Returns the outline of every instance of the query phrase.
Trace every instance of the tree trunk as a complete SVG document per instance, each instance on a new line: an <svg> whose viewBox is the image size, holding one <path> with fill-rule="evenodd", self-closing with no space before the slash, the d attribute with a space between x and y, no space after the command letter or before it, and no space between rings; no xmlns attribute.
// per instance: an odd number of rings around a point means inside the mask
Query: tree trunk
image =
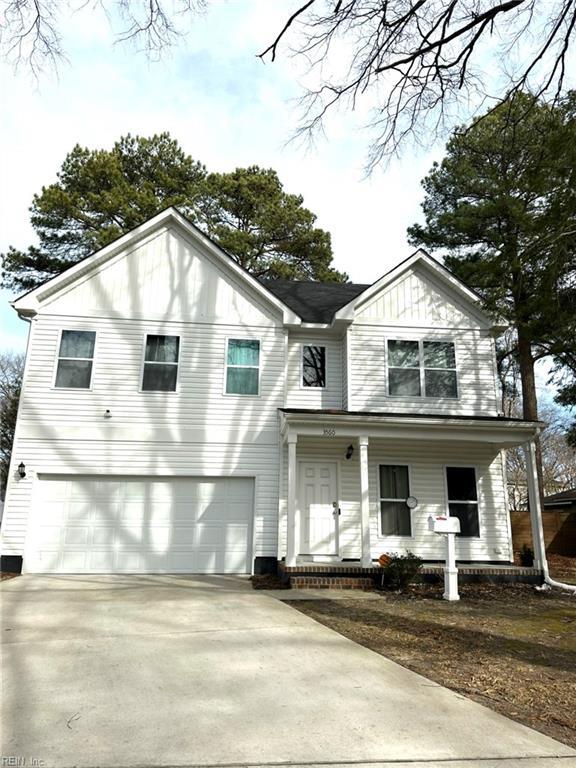
<svg viewBox="0 0 576 768"><path fill-rule="evenodd" d="M518 325L518 357L522 390L523 418L527 420L534 421L538 421L538 412L534 365L534 359L532 355L531 344L530 338L527 336L523 327ZM537 437L535 441L536 463L541 504L543 502L544 494L542 463L542 454L540 441Z"/></svg>

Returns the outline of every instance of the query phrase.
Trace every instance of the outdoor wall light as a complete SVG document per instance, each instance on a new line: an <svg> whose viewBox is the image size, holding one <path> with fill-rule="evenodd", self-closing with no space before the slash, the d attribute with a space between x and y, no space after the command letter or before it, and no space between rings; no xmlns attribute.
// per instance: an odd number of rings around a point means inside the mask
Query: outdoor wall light
<svg viewBox="0 0 576 768"><path fill-rule="evenodd" d="M354 446L351 444L347 447L345 457L348 461L352 458L354 451Z"/></svg>
<svg viewBox="0 0 576 768"><path fill-rule="evenodd" d="M106 409L104 413L104 418L111 418L112 416L111 411L108 409Z"/></svg>
<svg viewBox="0 0 576 768"><path fill-rule="evenodd" d="M25 465L22 461L18 466L18 473L19 477L23 479L26 476Z"/></svg>

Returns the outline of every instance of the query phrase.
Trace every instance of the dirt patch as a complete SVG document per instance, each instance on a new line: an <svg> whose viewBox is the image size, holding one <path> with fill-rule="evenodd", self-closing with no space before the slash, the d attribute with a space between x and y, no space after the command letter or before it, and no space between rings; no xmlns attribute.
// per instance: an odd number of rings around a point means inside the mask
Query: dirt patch
<svg viewBox="0 0 576 768"><path fill-rule="evenodd" d="M9 579L14 578L20 575L21 574L16 573L6 572L0 572L0 581L6 580Z"/></svg>
<svg viewBox="0 0 576 768"><path fill-rule="evenodd" d="M449 603L441 599L442 585L415 586L403 595L386 593L374 600L337 599L291 602L292 606L345 636L437 682L461 693L507 716L576 748L576 598L553 592L538 593L531 585L461 585L461 602Z"/></svg>

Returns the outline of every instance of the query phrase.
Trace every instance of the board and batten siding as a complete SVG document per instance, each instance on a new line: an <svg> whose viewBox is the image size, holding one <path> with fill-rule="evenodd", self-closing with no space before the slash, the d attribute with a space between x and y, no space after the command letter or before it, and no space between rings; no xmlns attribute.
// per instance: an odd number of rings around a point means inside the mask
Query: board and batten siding
<svg viewBox="0 0 576 768"><path fill-rule="evenodd" d="M476 561L486 560L508 562L512 559L509 520L501 453L494 447L486 443L437 441L371 439L368 450L371 533L371 550L373 559L386 552L404 553L409 550L426 560L441 560L445 557L443 537L428 531L428 517L447 514L445 479L445 466L473 466L476 470L479 500L480 538L456 538L456 559ZM335 461L338 466L338 483L341 514L339 521L340 556L344 559L358 560L361 556L359 451L356 446L352 459L345 460L346 446L355 440L300 437L297 446L297 461ZM379 468L380 464L407 464L410 469L410 493L418 498L419 505L412 513L412 537L381 537L379 531ZM286 538L287 479L287 450L284 446L279 529L280 556L285 556Z"/></svg>
<svg viewBox="0 0 576 768"><path fill-rule="evenodd" d="M323 409L321 408L342 409L342 382L343 368L342 339L329 336L306 334L290 333L288 339L287 393L286 400L286 407L298 408ZM302 349L304 345L311 345L324 346L326 351L326 386L322 388L302 386Z"/></svg>
<svg viewBox="0 0 576 768"><path fill-rule="evenodd" d="M234 284L230 276L174 233L162 232L125 254L96 274L46 301L33 321L2 529L2 554L19 556L23 551L36 474L168 477L177 476L217 477L235 475L255 478L254 556L275 556L277 545L278 457L278 409L284 405L285 344L281 318L276 309ZM54 382L60 333L64 329L97 331L91 386L89 390L55 389ZM177 392L141 392L141 379L146 334L179 335L180 349ZM260 339L260 392L258 396L225 395L226 347L228 338ZM27 475L23 480L15 478L18 462L25 462Z"/></svg>
<svg viewBox="0 0 576 768"><path fill-rule="evenodd" d="M358 307L347 337L348 363L348 409L354 411L408 412L419 413L466 415L498 415L500 404L498 386L496 378L494 342L486 321L472 305L464 305L452 289L439 284L437 279L427 268L417 266L409 270L363 305ZM405 397L388 395L387 366L387 339L452 341L455 346L458 386L458 398Z"/></svg>

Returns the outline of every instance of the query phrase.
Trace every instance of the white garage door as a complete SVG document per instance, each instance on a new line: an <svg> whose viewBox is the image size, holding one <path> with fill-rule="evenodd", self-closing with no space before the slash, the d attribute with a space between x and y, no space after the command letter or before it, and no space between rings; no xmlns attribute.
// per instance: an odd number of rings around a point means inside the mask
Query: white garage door
<svg viewBox="0 0 576 768"><path fill-rule="evenodd" d="M104 478L39 475L23 566L27 572L81 573L148 572L191 573L245 573L250 572L254 482L252 478L184 478L178 479Z"/></svg>

